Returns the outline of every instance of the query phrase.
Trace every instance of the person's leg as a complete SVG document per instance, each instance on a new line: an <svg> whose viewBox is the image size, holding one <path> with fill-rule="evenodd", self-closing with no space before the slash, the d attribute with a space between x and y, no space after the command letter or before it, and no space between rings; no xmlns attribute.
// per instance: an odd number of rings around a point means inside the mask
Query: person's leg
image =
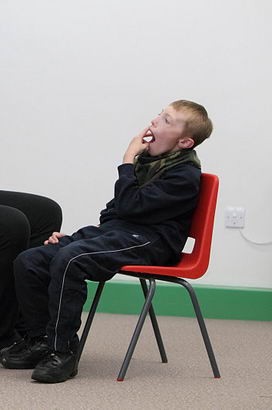
<svg viewBox="0 0 272 410"><path fill-rule="evenodd" d="M6 276L13 284L13 271L12 262L20 252L30 247L34 247L42 245L45 240L55 231L59 231L62 223L62 212L60 206L54 201L46 197L32 194L12 191L6 191L0 190L0 204L8 206L18 210L18 214L24 214L24 221L27 225L27 239L24 243L24 246L19 248L18 252L13 252L13 256L12 259L7 257L3 254L3 258L1 255L1 263L0 268L2 272L2 263L5 263L9 268L5 267ZM25 325L20 312L14 316L11 308L10 315L14 319L10 324L10 329L14 332L13 328L15 327L15 331L23 337L26 333ZM16 297L14 287L12 284L9 292L0 292L0 305L10 304L9 300L15 300L16 305ZM17 221L14 219L13 226L10 230L16 230ZM17 318L16 324L14 322L15 318ZM1 329L0 331L0 341L1 339ZM1 341L0 343L0 350L1 348Z"/></svg>
<svg viewBox="0 0 272 410"><path fill-rule="evenodd" d="M74 375L76 354L70 350L80 324L80 318L83 306L87 296L85 279L97 281L104 281L109 279L117 273L120 267L126 264L160 264L165 262L167 257L163 249L163 245L157 235L148 238L140 234L112 231L107 233L100 228L92 227L86 227L70 237L74 242L60 248L51 259L49 270L46 274L37 274L37 267L41 265L41 258L30 258L30 251L25 252L16 259L15 266L16 284L20 289L22 308L29 327L29 331L34 338L42 334L48 313L46 299L42 294L47 294L47 286L50 281L48 289L50 319L47 326L48 345L55 352L38 363L31 377L35 380L54 383L66 380ZM10 359L7 354L1 362L5 367L9 367L6 361ZM17 361L20 357L20 353L16 357ZM37 293L37 298L31 296ZM42 318L42 327L39 320ZM60 241L66 241L66 237ZM50 245L54 249L56 245Z"/></svg>
<svg viewBox="0 0 272 410"><path fill-rule="evenodd" d="M57 280L58 276L58 271L54 261L60 261L61 264L66 262L63 255L68 255L69 259L73 253L70 245L79 243L86 233L87 229L89 237L94 236L101 235L100 229L96 227L89 227L81 230L70 236L66 236L60 239L59 243L29 249L21 253L14 261L14 273L17 296L25 324L27 333L30 338L36 338L46 334L46 329L49 319L49 313L48 309L50 304L49 298L49 286L52 281L53 286L61 286L61 282ZM79 248L75 245L75 249ZM67 247L67 251L63 250ZM52 276L56 278L54 281Z"/></svg>
<svg viewBox="0 0 272 410"><path fill-rule="evenodd" d="M84 236L78 232L73 235L63 237L58 244L43 246L27 250L21 253L14 261L14 272L19 303L22 311L27 330L28 338L25 344L14 345L1 351L0 358L1 364L7 368L34 368L39 361L48 353L49 349L46 342L45 331L46 325L48 321L48 285L50 281L50 273L49 266L52 259L60 250L60 249L73 241L75 241ZM75 341L71 340L71 348L76 349L78 340L75 336ZM92 230L96 234L101 231L94 226Z"/></svg>
<svg viewBox="0 0 272 410"><path fill-rule="evenodd" d="M13 271L13 261L20 252L27 248L29 242L30 232L30 225L25 215L20 211L11 207L0 205L0 350L10 345L19 338L14 329L18 314L18 305L15 291Z"/></svg>
<svg viewBox="0 0 272 410"><path fill-rule="evenodd" d="M52 260L50 264L51 281L48 289L50 320L47 327L48 344L55 353L47 357L37 365L32 375L33 380L54 383L64 381L76 374L76 354L71 350L71 343L81 324L80 317L87 294L85 279L96 281L106 281L113 277L124 264L162 264L166 262L169 256L163 250L163 244L157 235L148 238L142 235L123 232L111 231L91 239L79 240L61 249Z"/></svg>
<svg viewBox="0 0 272 410"><path fill-rule="evenodd" d="M42 245L45 240L55 231L60 231L62 220L62 211L59 205L51 199L43 196L33 194L10 191L6 191L0 190L0 204L16 208L25 214L29 222L31 231L29 246L34 247Z"/></svg>
<svg viewBox="0 0 272 410"><path fill-rule="evenodd" d="M50 264L50 274L51 278L48 290L50 319L47 328L48 342L50 347L54 350L62 352L69 350L69 342L78 330L81 323L80 318L83 306L86 300L87 292L86 279L94 281L106 281L112 278L118 271L120 267L126 264L144 264L163 263L166 259L167 255L163 252L158 256L159 251L162 247L161 241L157 235L152 238L148 238L140 234L132 234L121 231L111 231L109 232L103 232L98 236L73 242L61 249L59 251L52 260Z"/></svg>
<svg viewBox="0 0 272 410"><path fill-rule="evenodd" d="M23 316L26 332L26 336L23 342L15 343L11 346L1 350L0 355L0 361L3 366L7 368L23 369L34 368L39 361L47 354L49 350L46 338L46 326L49 318L48 313L48 283L50 282L49 267L50 261L62 246L70 242L70 237L65 237L59 244L36 247L25 251L19 254L14 262L14 272L17 296Z"/></svg>
<svg viewBox="0 0 272 410"><path fill-rule="evenodd" d="M46 331L46 326L49 319L48 308L48 286L50 282L49 266L51 260L59 250L60 246L57 244L32 248L20 253L14 262L14 273L17 297L23 317L27 334L31 337L36 337L45 335Z"/></svg>

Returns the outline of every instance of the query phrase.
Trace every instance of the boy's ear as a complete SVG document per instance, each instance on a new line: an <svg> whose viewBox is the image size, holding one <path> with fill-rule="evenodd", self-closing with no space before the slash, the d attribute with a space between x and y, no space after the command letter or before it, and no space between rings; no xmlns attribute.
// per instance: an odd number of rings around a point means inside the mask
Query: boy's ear
<svg viewBox="0 0 272 410"><path fill-rule="evenodd" d="M191 148L193 147L195 142L194 141L192 138L188 137L183 137L185 138L180 138L178 142L178 144L181 150L182 149Z"/></svg>

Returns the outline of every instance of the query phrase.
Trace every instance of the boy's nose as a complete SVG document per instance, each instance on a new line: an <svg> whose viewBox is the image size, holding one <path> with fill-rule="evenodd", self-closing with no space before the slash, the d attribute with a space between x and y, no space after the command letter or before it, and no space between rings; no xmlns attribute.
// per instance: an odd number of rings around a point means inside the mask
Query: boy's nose
<svg viewBox="0 0 272 410"><path fill-rule="evenodd" d="M156 126L159 118L159 116L158 116L151 121L152 126Z"/></svg>

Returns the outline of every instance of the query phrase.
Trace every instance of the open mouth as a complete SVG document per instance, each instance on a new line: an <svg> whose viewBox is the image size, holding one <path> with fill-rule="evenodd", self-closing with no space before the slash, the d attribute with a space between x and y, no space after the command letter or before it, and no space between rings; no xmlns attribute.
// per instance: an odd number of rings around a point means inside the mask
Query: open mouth
<svg viewBox="0 0 272 410"><path fill-rule="evenodd" d="M155 137L151 130L149 129L148 129L144 137L143 136L143 141L151 143L155 141Z"/></svg>

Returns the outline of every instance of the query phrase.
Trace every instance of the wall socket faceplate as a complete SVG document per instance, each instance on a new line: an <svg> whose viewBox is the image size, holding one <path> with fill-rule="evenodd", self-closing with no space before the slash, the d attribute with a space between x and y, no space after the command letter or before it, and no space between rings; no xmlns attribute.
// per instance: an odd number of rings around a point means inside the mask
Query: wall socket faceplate
<svg viewBox="0 0 272 410"><path fill-rule="evenodd" d="M228 206L225 211L225 227L232 228L244 228L245 224L245 209L244 207L240 207Z"/></svg>

